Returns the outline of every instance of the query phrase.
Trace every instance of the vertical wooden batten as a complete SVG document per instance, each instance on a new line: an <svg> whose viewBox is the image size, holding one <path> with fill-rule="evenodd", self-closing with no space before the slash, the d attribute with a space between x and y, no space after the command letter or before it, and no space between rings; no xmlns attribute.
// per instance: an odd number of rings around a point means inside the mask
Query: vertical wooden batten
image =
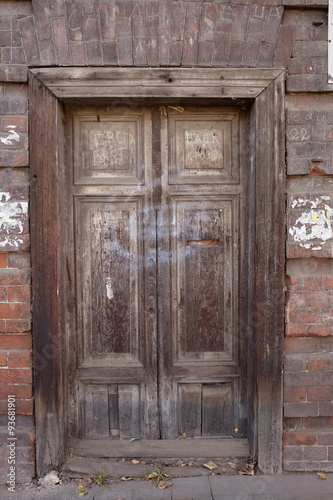
<svg viewBox="0 0 333 500"><path fill-rule="evenodd" d="M58 165L59 151L59 125L61 121L61 106L58 100L31 72L29 78L29 110L31 189L31 206L30 210L31 222L32 278L33 298L33 327L34 373L36 434L36 466L39 477L50 466L57 465L64 460L66 435L64 413L64 384L63 341L61 323L62 311L60 291L61 277L60 259L61 245L60 238Z"/></svg>
<svg viewBox="0 0 333 500"><path fill-rule="evenodd" d="M256 137L256 205L254 271L255 286L254 297L255 354L257 389L257 413L258 427L257 446L258 466L264 473L277 473L282 471L282 371L281 363L283 351L284 319L284 277L285 255L284 249L285 229L285 208L284 203L285 193L284 121L284 78L281 74L269 85L255 101Z"/></svg>
<svg viewBox="0 0 333 500"><path fill-rule="evenodd" d="M257 457L260 469L265 473L281 472L282 426L282 349L284 322L284 211L285 207L284 192L285 167L284 162L284 71L276 69L199 69L102 68L94 71L88 68L39 68L30 72L29 80L30 94L31 222L33 265L33 305L35 368L35 385L37 448L37 471L39 475L50 466L57 467L65 459L67 438L66 393L66 341L62 322L66 315L62 294L66 285L63 271L61 216L61 168L59 160L64 142L61 101L71 103L80 102L111 103L113 99L120 100L154 97L159 98L219 99L223 106L227 98L253 102L250 121L250 147L254 150L249 165L255 177L254 221L249 221L249 227L253 230L254 249L249 258L253 263L253 300L249 299L247 318L249 325L245 328L253 331L253 360L251 370L252 415L251 448Z"/></svg>

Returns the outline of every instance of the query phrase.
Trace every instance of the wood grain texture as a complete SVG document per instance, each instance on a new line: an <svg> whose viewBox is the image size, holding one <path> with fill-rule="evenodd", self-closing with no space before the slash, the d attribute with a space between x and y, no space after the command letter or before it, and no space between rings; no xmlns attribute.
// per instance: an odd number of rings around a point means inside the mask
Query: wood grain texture
<svg viewBox="0 0 333 500"><path fill-rule="evenodd" d="M62 113L59 103L49 90L30 73L29 78L29 93L30 111L29 115L31 182L31 237L32 267L34 355L35 359L34 379L35 401L37 474L41 475L50 466L63 460L65 451L66 425L64 404L65 398L61 314L62 302L58 292L61 270L60 259L61 254L59 213L60 193L58 188L57 165L59 158L58 135L62 137L62 132L59 128L62 122Z"/></svg>
<svg viewBox="0 0 333 500"><path fill-rule="evenodd" d="M131 443L129 440L117 441L96 440L88 439L77 443L76 452L77 456L131 458L135 457L142 458L159 458L157 457L170 458L181 457L181 459L207 457L213 458L234 457L248 457L248 443L246 439L195 439L173 440L136 440Z"/></svg>
<svg viewBox="0 0 333 500"><path fill-rule="evenodd" d="M208 362L201 365L202 380L197 380L191 367L173 365L174 357L169 343L160 336L159 349L165 366L171 367L174 381L170 380L163 386L164 406L159 407L166 416L162 430L165 436L172 436L174 428L169 427L169 416L178 414L174 395L178 385L214 383L219 384L226 377L226 384L248 375L249 406L240 406L240 420L250 417L249 434L252 453L258 457L260 469L269 474L281 471L281 416L282 412L281 381L282 367L284 228L283 220L284 146L284 73L280 70L254 70L232 69L225 70L139 69L104 69L100 72L90 69L50 68L45 70L32 70L38 80L31 76L31 102L34 108L31 125L33 140L38 147L32 147L32 172L36 175L32 206L33 219L38 223L33 238L35 297L35 359L43 353L45 339L52 339L51 356L47 357L45 370L36 370L37 390L36 404L37 426L37 465L41 474L51 463L54 467L61 461L67 440L65 429L67 417L62 408L64 390L61 377L66 378L78 359L83 359L79 342L68 356L68 368L63 365L64 344L60 334L64 317L72 317L75 287L73 258L69 252L67 275L58 271L64 268L64 236L59 227L68 223L58 200L61 189L61 148L57 147L57 133L62 144L61 107L48 91L48 86L61 102L70 103L73 95L82 102L96 97L98 102L123 96L135 104L140 97L171 96L180 104L181 97L215 98L234 97L253 104L249 112L249 150L240 154L248 158L247 185L247 200L255 210L246 212L246 205L241 203L240 216L247 233L251 235L252 243L242 243L240 247L242 273L257 278L248 282L241 280L240 299L243 311L240 318L241 335L250 338L250 347L247 351L241 342L239 354L248 362L239 372L233 364L216 365L213 376ZM159 321L163 329L170 329L173 320L169 309L163 308L163 303L169 300L170 274L168 263L171 248L168 239L163 237L163 231L172 229L169 208L170 197L189 193L180 185L172 192L167 190L161 200L161 211L149 210L143 214L147 247L144 257L147 267L146 293L142 297L146 314L144 318L145 332L156 331L156 228L160 230L158 241L158 275L161 285L159 292ZM117 360L111 366L102 359L78 365L77 375L83 384L105 384L105 377L120 376L123 384L139 385L144 398L149 403L140 414L140 424L144 435L148 434L147 423L156 422L157 408L155 396L157 390L156 369L157 336L152 343L145 335L139 345L145 349L149 390L143 388L142 358L128 370ZM117 435L120 426L118 390L112 380L108 386L110 414L119 413L109 424L111 435ZM68 198L82 196L109 196L108 187L80 185L67 192ZM214 195L236 196L233 186L212 186ZM113 196L129 196L134 194L130 186L113 186ZM228 400L228 393L215 389L215 396ZM168 172L162 170L161 177L163 185L168 185ZM166 151L162 132L161 147L163 165ZM152 195L145 193L145 203L152 207ZM200 196L208 196L211 188L203 187ZM192 394L198 409L198 393L193 388ZM75 320L70 319L68 331L76 328ZM103 400L102 396L96 399L96 409ZM240 398L245 398L244 388L240 388ZM153 431L157 437L160 431L157 425ZM166 120L161 116L162 131ZM207 402L212 400L207 388ZM43 249L37 248L43 238ZM60 284L60 297L55 291ZM63 298L65 289L67 296L65 305ZM76 410L71 411L77 422ZM195 418L191 427L196 428ZM67 229L68 241L72 241Z"/></svg>
<svg viewBox="0 0 333 500"><path fill-rule="evenodd" d="M255 275L256 279L254 305L255 303L255 323L258 412L258 448L259 466L262 471L268 473L282 472L282 352L284 329L284 275L285 255L283 243L285 235L285 217L284 204L285 182L284 151L284 79L282 74L272 82L255 102L255 113L257 122L256 139L256 227Z"/></svg>

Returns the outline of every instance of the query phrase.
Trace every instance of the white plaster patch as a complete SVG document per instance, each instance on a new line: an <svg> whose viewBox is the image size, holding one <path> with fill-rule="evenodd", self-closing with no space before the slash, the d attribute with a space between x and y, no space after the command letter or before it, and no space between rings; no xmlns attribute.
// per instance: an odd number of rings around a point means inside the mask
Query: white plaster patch
<svg viewBox="0 0 333 500"><path fill-rule="evenodd" d="M17 132L13 129L17 127L13 125L10 125L5 128L9 128L9 135L6 137L0 137L0 140L3 144L8 145L12 145L14 140L18 142L20 139L19 134L18 136Z"/></svg>
<svg viewBox="0 0 333 500"><path fill-rule="evenodd" d="M307 249L320 250L326 241L333 238L333 208L332 208L324 202L330 200L330 196L321 196L313 200L298 198L292 199L291 204L291 208L296 208L303 207L307 208L289 229L289 233L293 236L294 241L298 242L301 246Z"/></svg>
<svg viewBox="0 0 333 500"><path fill-rule="evenodd" d="M11 247L15 249L18 249L20 245L21 245L24 243L23 239L19 238L15 236L9 237L10 236L5 236L0 242L0 247L3 248ZM0 237L1 239L1 235Z"/></svg>
<svg viewBox="0 0 333 500"><path fill-rule="evenodd" d="M112 280L109 276L107 279L106 277L106 287L107 297L109 300L113 299L114 295L112 287Z"/></svg>
<svg viewBox="0 0 333 500"><path fill-rule="evenodd" d="M22 220L26 218L28 214L28 202L10 202L11 197L10 193L6 192L0 192L0 233L8 235L13 234L22 234L24 229ZM2 240L1 246L5 246L6 242L5 244Z"/></svg>

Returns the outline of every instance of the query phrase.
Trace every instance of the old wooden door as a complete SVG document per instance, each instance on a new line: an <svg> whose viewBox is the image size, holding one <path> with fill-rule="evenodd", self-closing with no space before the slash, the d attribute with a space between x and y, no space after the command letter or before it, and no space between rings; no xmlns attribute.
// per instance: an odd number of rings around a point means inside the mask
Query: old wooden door
<svg viewBox="0 0 333 500"><path fill-rule="evenodd" d="M246 436L245 340L240 337L240 303L246 290L241 290L240 283L244 283L245 228L244 157L245 120L242 111L236 108L205 107L189 108L159 106L142 108L125 107L72 109L67 113L71 124L68 140L69 161L73 168L69 168L68 193L68 254L69 270L74 276L69 311L69 327L72 343L73 374L70 380L72 433L78 437L174 439L182 429L187 435L213 437L237 435Z"/></svg>

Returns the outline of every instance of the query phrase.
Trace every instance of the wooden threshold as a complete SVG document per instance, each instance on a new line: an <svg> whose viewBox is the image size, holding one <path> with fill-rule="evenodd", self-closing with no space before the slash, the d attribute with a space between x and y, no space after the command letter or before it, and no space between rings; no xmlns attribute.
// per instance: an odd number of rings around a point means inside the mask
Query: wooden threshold
<svg viewBox="0 0 333 500"><path fill-rule="evenodd" d="M249 448L247 439L190 439L168 440L137 440L130 442L130 440L109 440L90 439L78 441L74 451L74 456L97 458L154 458L158 459L159 457L168 458L198 458L207 457L214 458L237 457L245 458L249 456Z"/></svg>

